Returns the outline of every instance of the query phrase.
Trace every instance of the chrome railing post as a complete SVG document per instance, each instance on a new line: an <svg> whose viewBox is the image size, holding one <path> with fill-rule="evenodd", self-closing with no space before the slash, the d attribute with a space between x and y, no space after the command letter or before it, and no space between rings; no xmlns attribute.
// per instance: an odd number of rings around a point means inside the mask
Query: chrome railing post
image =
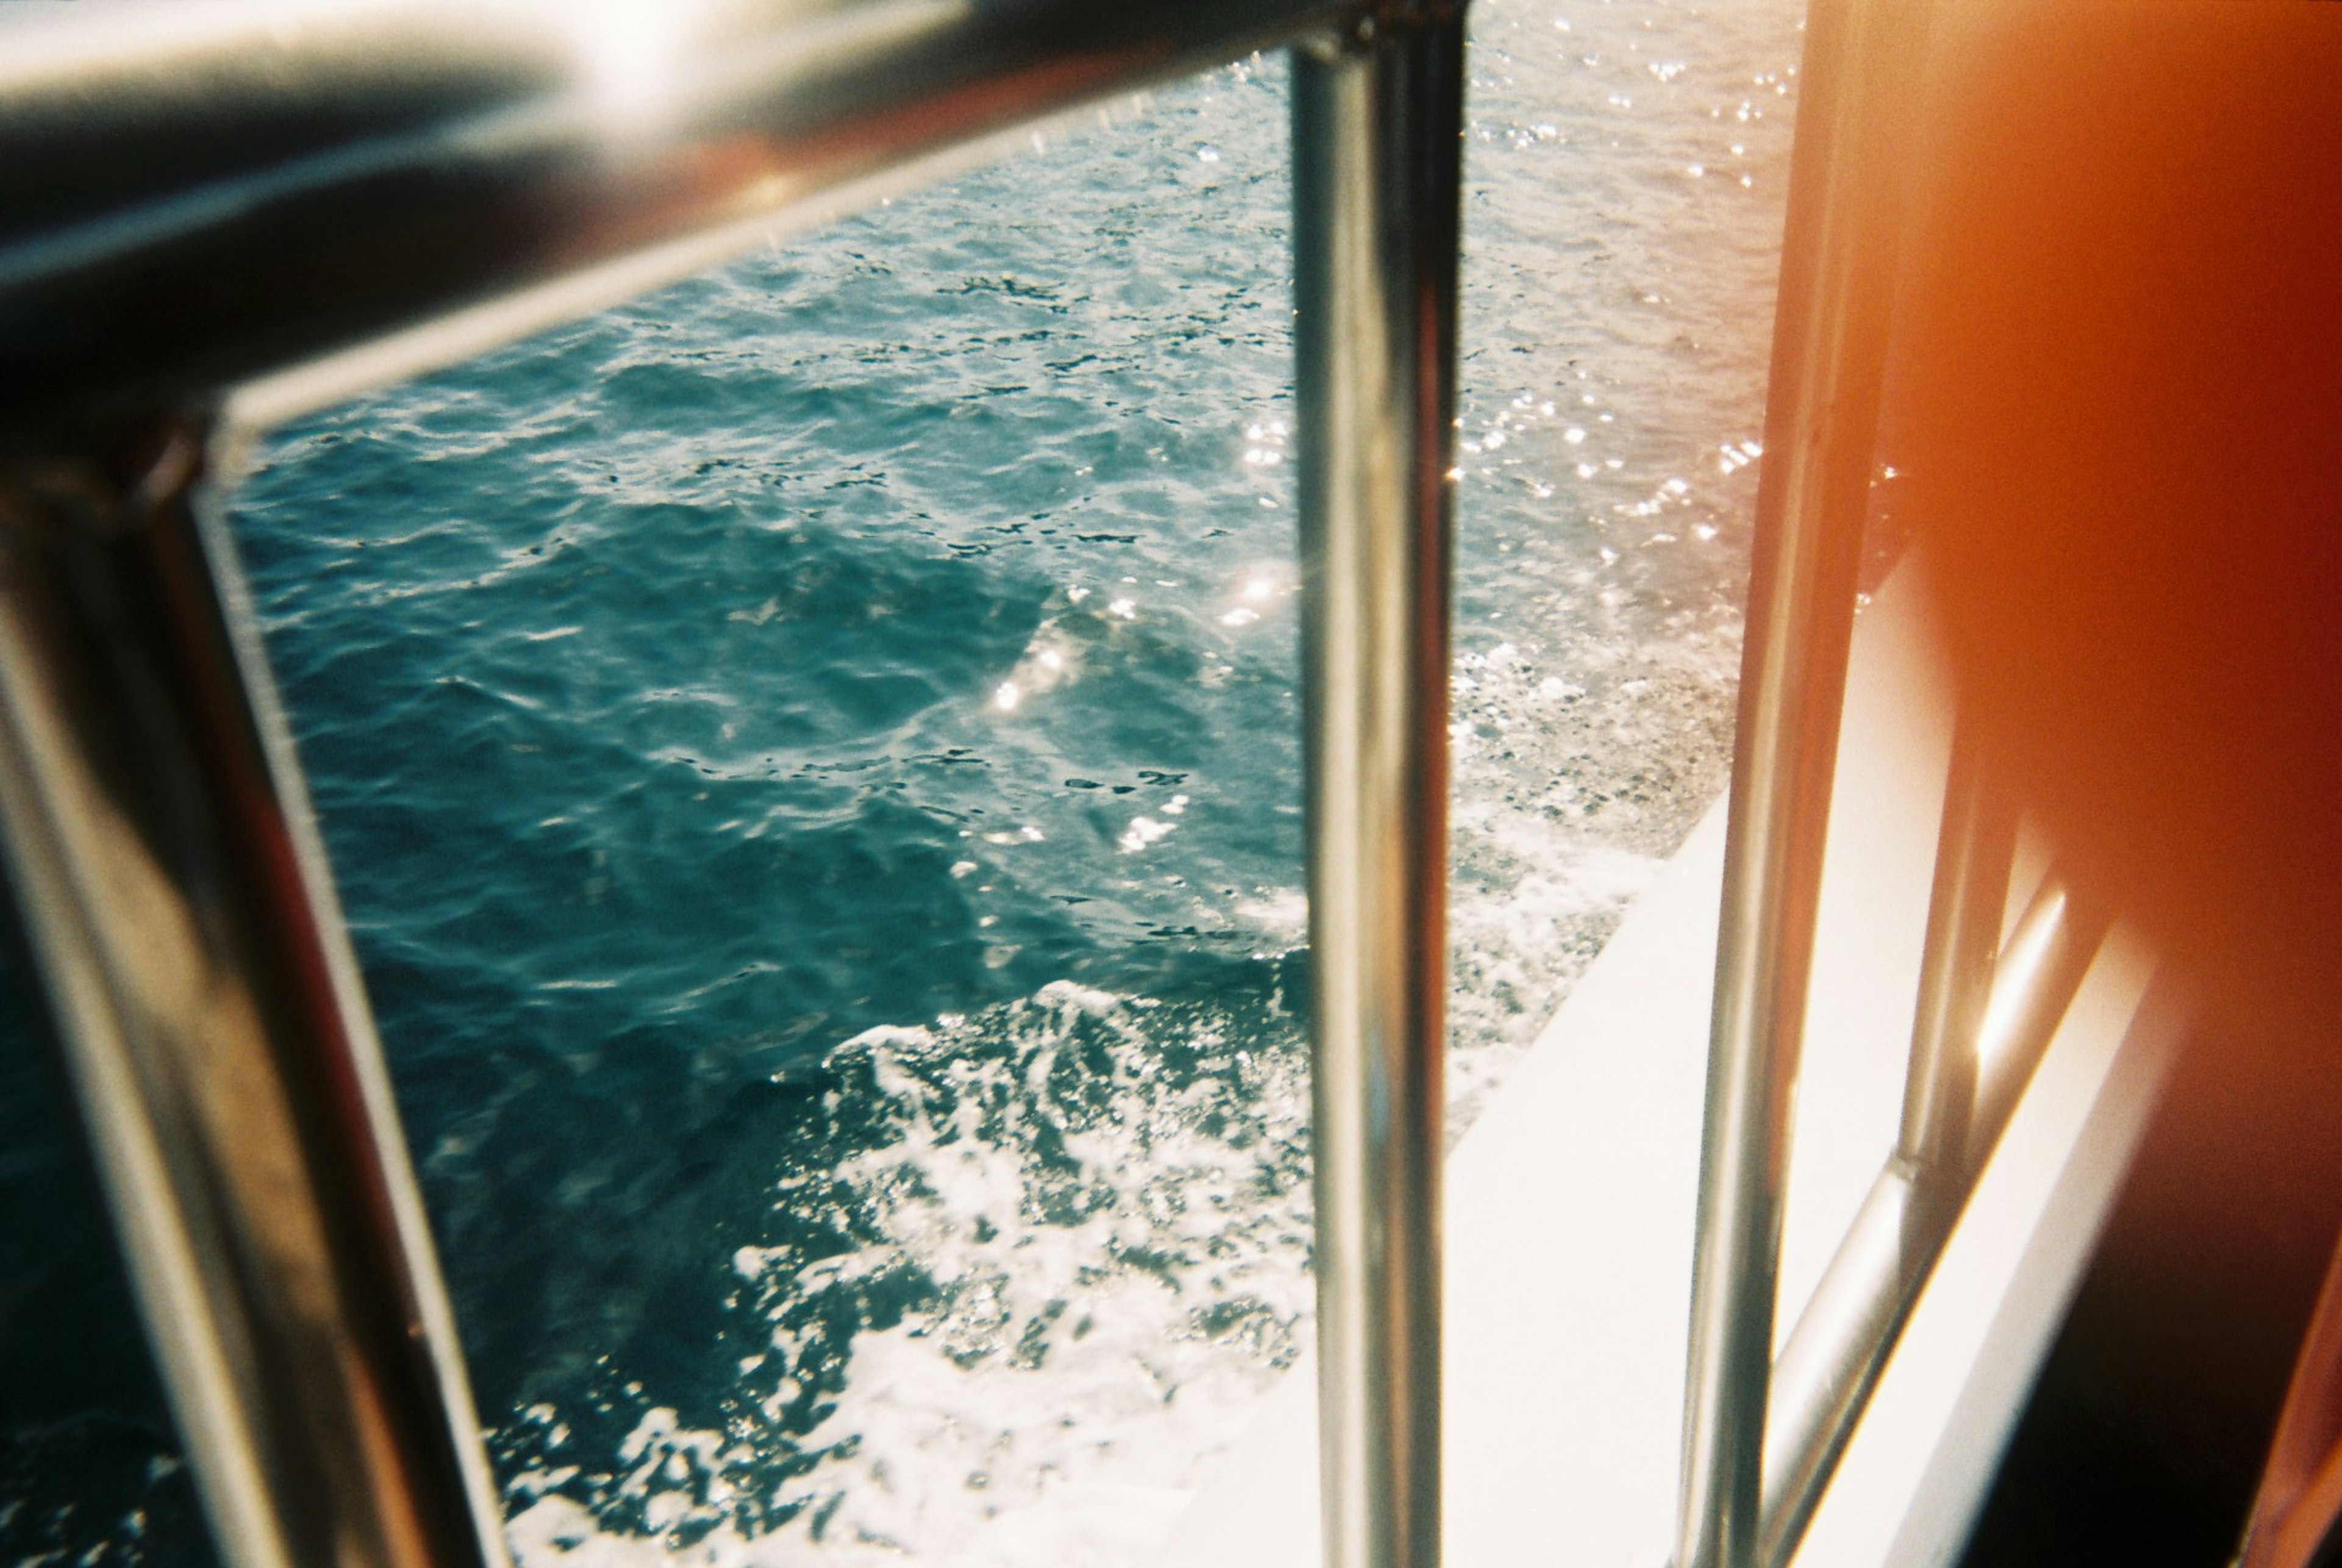
<svg viewBox="0 0 2342 1568"><path fill-rule="evenodd" d="M224 1561L236 1568L493 1568L506 1557L455 1334L372 1028L225 540L195 504L205 456L200 430L164 422L75 453L0 460L0 839L166 1387Z"/></svg>
<svg viewBox="0 0 2342 1568"><path fill-rule="evenodd" d="M1676 1568L1752 1568L1757 1559L1760 1487L1790 1104L1798 1055L1891 304L1900 139L1925 44L1925 0L1816 0L1809 10L1777 315L1730 801L1694 1256Z"/></svg>
<svg viewBox="0 0 2342 1568"><path fill-rule="evenodd" d="M1461 6L1385 10L1294 55L1295 223L1310 906L1322 1508L1327 1568L1426 1568L1439 1557L1440 1223L1449 573L1463 84Z"/></svg>

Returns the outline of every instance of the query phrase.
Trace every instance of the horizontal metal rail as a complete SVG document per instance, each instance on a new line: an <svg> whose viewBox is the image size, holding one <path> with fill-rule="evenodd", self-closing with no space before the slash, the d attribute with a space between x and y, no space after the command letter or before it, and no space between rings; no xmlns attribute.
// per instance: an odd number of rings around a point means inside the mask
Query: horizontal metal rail
<svg viewBox="0 0 2342 1568"><path fill-rule="evenodd" d="M690 271L792 225L819 220L926 160L1036 119L1280 44L1365 7L1323 0L172 0L148 5L0 9L0 442L72 420L207 402L241 383L309 365L309 373L252 404L258 418L276 418L455 358Z"/></svg>

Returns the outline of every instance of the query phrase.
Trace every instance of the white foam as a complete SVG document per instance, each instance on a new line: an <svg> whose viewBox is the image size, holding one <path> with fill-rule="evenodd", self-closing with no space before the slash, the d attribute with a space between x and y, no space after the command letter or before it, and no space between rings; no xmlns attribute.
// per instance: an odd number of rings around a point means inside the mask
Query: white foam
<svg viewBox="0 0 2342 1568"><path fill-rule="evenodd" d="M846 1387L811 1431L785 1442L816 1463L748 1499L738 1478L776 1473L752 1440L681 1425L670 1409L645 1412L587 1506L575 1498L575 1470L545 1466L513 1484L510 1536L521 1562L629 1568L637 1563L931 1563L976 1565L1136 1561L1188 1500L1198 1465L1227 1445L1308 1331L1306 1083L1299 1054L1288 1044L1232 1037L1211 1017L1059 981L1026 1001L948 1026L867 1030L836 1054L866 1064L895 1136L779 1189L782 1206L831 1183L860 1194L868 1245L810 1261L785 1246L736 1248L730 1264L773 1318L772 1349L743 1367L780 1374L764 1411L777 1433L806 1347L784 1323L788 1305L916 1265L936 1287L896 1324L856 1335ZM1071 1181L1089 1206L1070 1214L1049 1195ZM1174 1045L1214 1070L1173 1072L1164 1055ZM796 1508L779 1529L756 1534L742 1522ZM1035 1159L1043 1144L1053 1148L1054 1175Z"/></svg>

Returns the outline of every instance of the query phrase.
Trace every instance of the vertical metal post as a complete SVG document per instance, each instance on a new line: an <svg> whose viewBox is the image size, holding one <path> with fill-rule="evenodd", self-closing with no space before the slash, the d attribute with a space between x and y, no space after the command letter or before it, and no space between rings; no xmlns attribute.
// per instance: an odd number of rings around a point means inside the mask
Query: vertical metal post
<svg viewBox="0 0 2342 1568"><path fill-rule="evenodd" d="M222 540L194 504L205 457L200 428L158 420L59 454L0 461L0 813L8 872L58 1026L146 1323L223 1559L235 1568L488 1568L505 1562L498 1515L445 1302L383 1068L291 757Z"/></svg>
<svg viewBox="0 0 2342 1568"><path fill-rule="evenodd" d="M1438 1561L1440 1483L1439 1181L1442 1145L1448 610L1463 81L1461 6L1385 10L1336 40L1294 52L1295 225L1310 901L1322 1505L1327 1568L1427 1568Z"/></svg>
<svg viewBox="0 0 2342 1568"><path fill-rule="evenodd" d="M1900 133L1915 94L1925 35L1925 0L1816 0L1809 11L1777 315L1731 793L1694 1261L1676 1568L1751 1568L1757 1559L1760 1482L1790 1103L1800 1039L1891 302Z"/></svg>

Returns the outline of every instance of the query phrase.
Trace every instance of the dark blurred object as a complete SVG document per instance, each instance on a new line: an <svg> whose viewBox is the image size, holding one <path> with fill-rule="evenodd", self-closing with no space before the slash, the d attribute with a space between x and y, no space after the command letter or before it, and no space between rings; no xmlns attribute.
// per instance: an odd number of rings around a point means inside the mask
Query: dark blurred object
<svg viewBox="0 0 2342 1568"><path fill-rule="evenodd" d="M2327 1557L2342 1507L2342 1247L2337 1247L2296 1367L2251 1516L2241 1568L2301 1568Z"/></svg>

